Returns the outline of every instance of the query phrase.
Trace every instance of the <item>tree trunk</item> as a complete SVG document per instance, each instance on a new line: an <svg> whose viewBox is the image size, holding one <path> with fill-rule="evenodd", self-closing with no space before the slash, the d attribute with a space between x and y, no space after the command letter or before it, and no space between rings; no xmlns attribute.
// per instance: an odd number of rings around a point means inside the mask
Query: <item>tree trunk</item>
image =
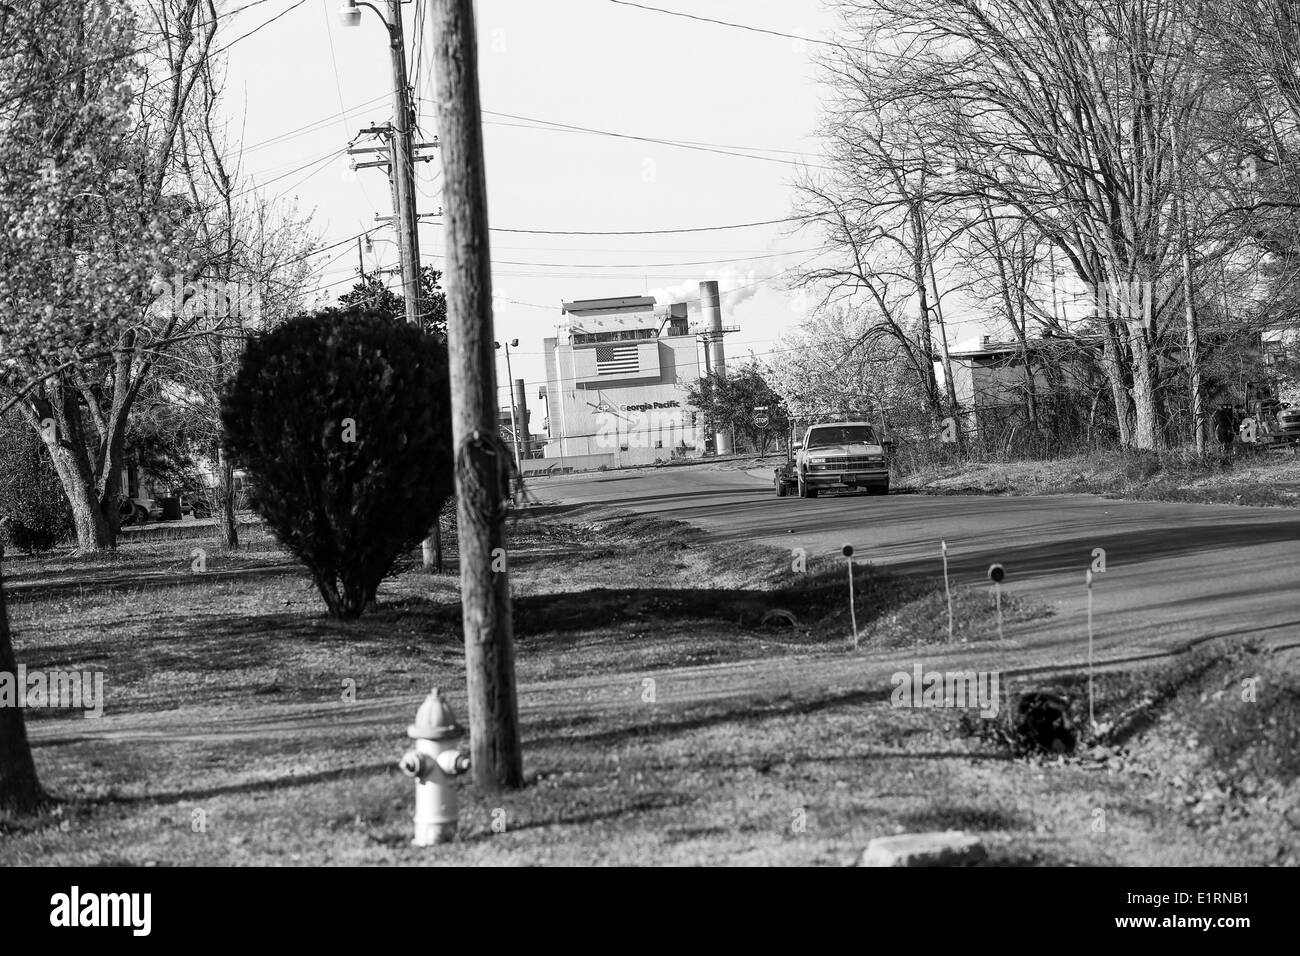
<svg viewBox="0 0 1300 956"><path fill-rule="evenodd" d="M988 222L999 279L999 285L1008 323L1012 328L1018 342L1024 375L1027 419L1031 429L1037 434L1038 422L1035 378L1027 342L1026 294L1023 284L1019 282L1017 291L1019 307L1018 317L1011 293L1011 284L1004 247L998 232L996 219L993 215L990 203L986 199L983 205Z"/></svg>
<svg viewBox="0 0 1300 956"><path fill-rule="evenodd" d="M1187 362L1189 374L1189 396L1191 404L1193 437L1197 454L1204 457L1206 450L1206 415L1200 368L1198 322L1194 303L1190 259L1185 248L1183 254L1183 277Z"/></svg>
<svg viewBox="0 0 1300 956"><path fill-rule="evenodd" d="M239 547L238 532L235 505L233 464L222 449L218 449L217 457L218 463L213 516L217 526L219 538L222 548L227 551L237 551Z"/></svg>
<svg viewBox="0 0 1300 956"><path fill-rule="evenodd" d="M921 217L919 207L914 204L910 217L916 234L912 252L913 275L918 295L918 308L923 356L924 385L932 410L938 417L942 417L942 405L935 370L933 338L927 285L924 268L923 221ZM960 428L957 438L960 440Z"/></svg>
<svg viewBox="0 0 1300 956"><path fill-rule="evenodd" d="M114 541L111 527L105 516L101 499L95 488L93 478L85 472L84 461L79 461L67 448L53 447L47 442L47 446L71 508L79 552L85 554L102 552L112 548Z"/></svg>
<svg viewBox="0 0 1300 956"><path fill-rule="evenodd" d="M0 706L0 813L28 814L38 809L48 800L39 783L25 727L22 706ZM3 545L0 543L0 675L10 675L16 682L17 668L11 638L3 587ZM15 686L15 694L25 694L25 689Z"/></svg>
<svg viewBox="0 0 1300 956"><path fill-rule="evenodd" d="M51 379L45 384L44 396L34 399L32 406L24 408L24 417L40 435L65 491L72 512L79 553L105 552L114 546L120 518L117 512L124 441L118 428L101 445L104 460L98 472L92 460L76 390Z"/></svg>
<svg viewBox="0 0 1300 956"><path fill-rule="evenodd" d="M932 259L929 263L930 280L935 294L934 307L939 326L942 364L944 371L946 396L951 414L955 416L960 416L960 409L956 394L946 330L946 324L943 316ZM961 446L960 427L958 433L958 445Z"/></svg>
<svg viewBox="0 0 1300 956"><path fill-rule="evenodd" d="M1145 341L1138 340L1135 345L1135 353L1133 367L1133 390L1134 425L1133 442L1136 448L1147 450L1157 449L1160 445L1159 417L1150 358Z"/></svg>
<svg viewBox="0 0 1300 956"><path fill-rule="evenodd" d="M102 466L98 495L100 509L109 530L109 541L114 545L119 537L122 517L119 508L119 502L123 494L122 474L125 463L125 419L123 418L114 427L107 446L106 456Z"/></svg>
<svg viewBox="0 0 1300 956"><path fill-rule="evenodd" d="M1128 337L1131 354L1132 396L1134 419L1133 443L1136 448L1147 450L1157 449L1161 445L1158 411L1152 357L1145 328L1145 315L1134 318L1128 327L1129 333Z"/></svg>
<svg viewBox="0 0 1300 956"><path fill-rule="evenodd" d="M1120 443L1124 447L1132 447L1132 412L1129 393L1124 381L1120 344L1112 322L1107 321L1103 348L1102 364L1110 387L1115 410Z"/></svg>
<svg viewBox="0 0 1300 956"><path fill-rule="evenodd" d="M918 203L914 211L914 224L918 232L917 251L920 257L915 266L916 277L922 294L922 311L926 310L925 289L928 281L934 297L933 309L938 322L942 365L944 371L946 396L950 414L960 420L960 409L956 395L945 323L931 249L925 229L926 225ZM958 449L963 447L962 430L958 427L956 436Z"/></svg>

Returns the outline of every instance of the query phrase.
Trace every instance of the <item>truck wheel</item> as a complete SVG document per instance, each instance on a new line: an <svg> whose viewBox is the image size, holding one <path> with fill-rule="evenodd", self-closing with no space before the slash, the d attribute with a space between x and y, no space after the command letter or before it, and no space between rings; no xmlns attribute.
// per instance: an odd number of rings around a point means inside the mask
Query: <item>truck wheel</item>
<svg viewBox="0 0 1300 956"><path fill-rule="evenodd" d="M868 486L868 493L871 495L887 495L889 490L889 484L887 483L883 485L876 485Z"/></svg>
<svg viewBox="0 0 1300 956"><path fill-rule="evenodd" d="M787 497L788 491L786 484L778 477L775 480L775 489L777 497Z"/></svg>

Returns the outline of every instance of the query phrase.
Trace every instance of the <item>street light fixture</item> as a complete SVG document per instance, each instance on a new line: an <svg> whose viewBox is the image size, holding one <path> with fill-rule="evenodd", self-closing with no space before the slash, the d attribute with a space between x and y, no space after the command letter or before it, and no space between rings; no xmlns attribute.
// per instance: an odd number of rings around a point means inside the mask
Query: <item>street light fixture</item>
<svg viewBox="0 0 1300 956"><path fill-rule="evenodd" d="M358 7L356 0L349 0L338 12L339 20L344 27L355 27L360 25L361 13Z"/></svg>

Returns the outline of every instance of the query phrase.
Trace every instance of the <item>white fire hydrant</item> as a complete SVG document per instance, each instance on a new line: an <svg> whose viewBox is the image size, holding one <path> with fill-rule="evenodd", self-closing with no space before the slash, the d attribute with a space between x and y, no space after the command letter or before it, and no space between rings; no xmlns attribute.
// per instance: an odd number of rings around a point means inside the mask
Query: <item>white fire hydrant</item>
<svg viewBox="0 0 1300 956"><path fill-rule="evenodd" d="M470 758L456 749L452 743L465 734L451 709L441 698L439 689L434 687L418 711L414 723L408 727L408 736L415 740L415 748L405 753L399 762L400 770L417 780L414 846L428 846L452 840L456 835L458 820L458 801L454 777L469 769Z"/></svg>

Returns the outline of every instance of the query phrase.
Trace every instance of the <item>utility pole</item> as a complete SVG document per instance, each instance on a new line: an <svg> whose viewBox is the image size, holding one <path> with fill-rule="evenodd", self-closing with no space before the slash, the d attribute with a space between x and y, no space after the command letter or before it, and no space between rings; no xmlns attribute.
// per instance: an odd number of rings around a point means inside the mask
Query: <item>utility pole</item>
<svg viewBox="0 0 1300 956"><path fill-rule="evenodd" d="M412 136L413 113L406 69L405 50L400 0L388 0L388 19L394 87L394 134L391 141L393 152L393 175L397 203L395 227L399 240L403 288L407 322L417 326L421 325L419 300L421 263L419 250Z"/></svg>
<svg viewBox="0 0 1300 956"><path fill-rule="evenodd" d="M698 337L703 346L705 371L705 380L712 389L712 373L710 353L710 340L709 333L707 330L700 333ZM702 454L707 452L710 441L714 441L714 452L716 456L716 441L712 427L711 415L705 409L704 414L704 436Z"/></svg>
<svg viewBox="0 0 1300 956"><path fill-rule="evenodd" d="M384 22L388 33L393 76L393 126L389 132L390 174L394 200L394 225L398 240L406 321L419 328L424 325L420 311L421 263L419 248L414 165L416 159L412 133L415 112L412 106L406 69L404 35L401 14L401 0L387 0L388 16L384 16L378 8L358 0L348 0L341 12L343 24L356 27L360 21L359 5L369 6ZM442 566L440 526L436 526L425 539L422 548L423 565L440 571ZM351 152L377 151L372 149ZM381 132L372 128L371 133ZM380 165L374 162L364 165Z"/></svg>
<svg viewBox="0 0 1300 956"><path fill-rule="evenodd" d="M505 350L509 386L510 408L510 417L513 440L515 471L515 479L511 485L512 500L516 500L522 481L522 470L520 449L519 426L516 413L516 406L513 375L510 358L510 348L519 346L518 338L505 342L495 342L493 347Z"/></svg>
<svg viewBox="0 0 1300 956"><path fill-rule="evenodd" d="M400 0L386 0L387 16L375 6L362 0L347 0L340 13L343 24L350 27L359 26L361 18L359 6L367 6L383 20L388 34L393 77L393 127L388 132L392 184L394 199L394 224L398 239L406 318L409 323L419 326L420 260L417 227L418 218L415 204L414 153L411 131L414 116L408 84ZM383 135L386 131L382 128L372 128L364 132ZM374 148L349 152L378 152ZM380 161L371 163L360 165L381 165Z"/></svg>
<svg viewBox="0 0 1300 956"><path fill-rule="evenodd" d="M506 562L504 527L508 450L498 435L490 259L475 23L472 0L429 0L429 37L433 40L438 126L441 137L447 236L446 279L464 641L466 657L472 768L476 785L486 794L523 786L522 763L515 679L511 600Z"/></svg>

